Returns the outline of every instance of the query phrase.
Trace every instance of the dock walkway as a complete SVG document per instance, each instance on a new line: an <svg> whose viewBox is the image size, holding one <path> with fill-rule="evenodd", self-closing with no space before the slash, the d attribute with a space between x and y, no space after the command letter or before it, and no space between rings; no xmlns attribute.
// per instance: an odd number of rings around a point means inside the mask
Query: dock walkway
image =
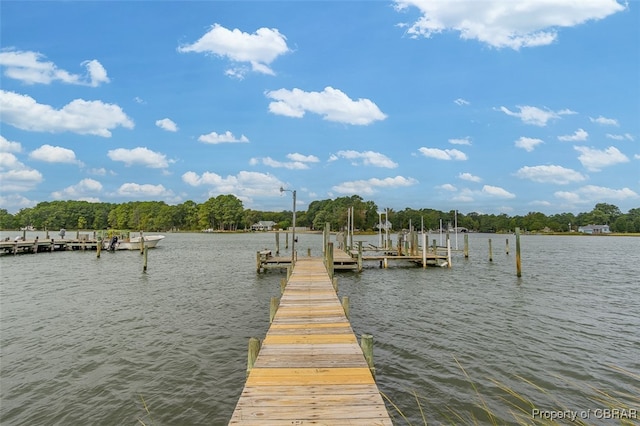
<svg viewBox="0 0 640 426"><path fill-rule="evenodd" d="M337 425L392 425L389 415L353 330L335 291L322 259L317 257L304 257L296 262L283 294L276 314L263 342L254 366L250 371L245 385L229 424L257 425L310 424Z"/></svg>

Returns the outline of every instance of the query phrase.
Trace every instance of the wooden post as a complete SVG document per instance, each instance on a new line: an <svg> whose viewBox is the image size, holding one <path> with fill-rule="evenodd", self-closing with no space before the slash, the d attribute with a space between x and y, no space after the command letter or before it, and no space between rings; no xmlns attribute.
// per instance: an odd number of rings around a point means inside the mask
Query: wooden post
<svg viewBox="0 0 640 426"><path fill-rule="evenodd" d="M385 269L388 268L388 261L387 257L384 257L383 262L383 266Z"/></svg>
<svg viewBox="0 0 640 426"><path fill-rule="evenodd" d="M369 334L361 334L361 342L360 344L365 358L372 374L375 378L375 370L373 356L373 336Z"/></svg>
<svg viewBox="0 0 640 426"><path fill-rule="evenodd" d="M22 241L26 241L26 230L23 230Z"/></svg>
<svg viewBox="0 0 640 426"><path fill-rule="evenodd" d="M260 251L257 251L256 256L256 272L259 274L261 270L261 258Z"/></svg>
<svg viewBox="0 0 640 426"><path fill-rule="evenodd" d="M47 229L46 232L45 237L48 241L50 239L49 235L49 231Z"/></svg>
<svg viewBox="0 0 640 426"><path fill-rule="evenodd" d="M269 319L270 324L272 323L276 313L278 309L279 301L278 297L272 296L270 302L270 321Z"/></svg>
<svg viewBox="0 0 640 426"><path fill-rule="evenodd" d="M99 258L100 258L102 245L102 239L100 236L97 240L96 253L97 251L96 257Z"/></svg>
<svg viewBox="0 0 640 426"><path fill-rule="evenodd" d="M280 244L279 243L279 231L276 231L275 233L276 251L276 256L279 255Z"/></svg>
<svg viewBox="0 0 640 426"><path fill-rule="evenodd" d="M423 233L422 234L422 257L423 269L427 267L427 259L426 255L427 245L427 234Z"/></svg>
<svg viewBox="0 0 640 426"><path fill-rule="evenodd" d="M144 238L141 232L140 235L140 254L142 255L144 252Z"/></svg>
<svg viewBox="0 0 640 426"><path fill-rule="evenodd" d="M398 235L398 243L397 245L398 255L401 256L403 252L403 236L400 232Z"/></svg>
<svg viewBox="0 0 640 426"><path fill-rule="evenodd" d="M416 231L412 231L412 247L411 249L412 255L416 256L417 255L418 245L418 234Z"/></svg>
<svg viewBox="0 0 640 426"><path fill-rule="evenodd" d="M468 235L466 232L464 235L464 257L467 258L469 257L469 246Z"/></svg>
<svg viewBox="0 0 640 426"><path fill-rule="evenodd" d="M333 246L333 242L328 242L327 247L327 263L326 267L330 278L334 278L334 259Z"/></svg>
<svg viewBox="0 0 640 426"><path fill-rule="evenodd" d="M448 268L451 268L452 266L451 247L450 240L448 237L449 234L447 232L447 260Z"/></svg>
<svg viewBox="0 0 640 426"><path fill-rule="evenodd" d="M436 239L433 239L433 253L437 255L437 243Z"/></svg>
<svg viewBox="0 0 640 426"><path fill-rule="evenodd" d="M322 251L324 255L325 253L325 261L326 259L326 250L327 244L329 240L329 223L325 223L325 226L323 230L323 242Z"/></svg>
<svg viewBox="0 0 640 426"><path fill-rule="evenodd" d="M362 241L358 241L358 256L357 258L358 272L361 272L363 268L363 254Z"/></svg>
<svg viewBox="0 0 640 426"><path fill-rule="evenodd" d="M506 249L506 254L509 255L509 240L510 239L506 238L506 246L505 251Z"/></svg>
<svg viewBox="0 0 640 426"><path fill-rule="evenodd" d="M493 261L492 254L492 239L490 238L488 239L489 249L489 261L491 262Z"/></svg>
<svg viewBox="0 0 640 426"><path fill-rule="evenodd" d="M520 228L516 227L515 229L516 241L516 263L517 277L521 277L522 273L521 268L521 260L520 239Z"/></svg>
<svg viewBox="0 0 640 426"><path fill-rule="evenodd" d="M143 271L145 274L147 270L148 256L148 247L144 247L143 252Z"/></svg>
<svg viewBox="0 0 640 426"><path fill-rule="evenodd" d="M342 306L344 310L346 318L349 319L350 317L350 311L349 300L349 296L343 296L342 301Z"/></svg>
<svg viewBox="0 0 640 426"><path fill-rule="evenodd" d="M287 232L285 232L285 249L288 249L289 243L289 233Z"/></svg>
<svg viewBox="0 0 640 426"><path fill-rule="evenodd" d="M308 248L307 251L307 256L310 257L311 257L311 248Z"/></svg>
<svg viewBox="0 0 640 426"><path fill-rule="evenodd" d="M337 277L333 277L332 280L332 284L335 292L337 293L338 291L338 282Z"/></svg>
<svg viewBox="0 0 640 426"><path fill-rule="evenodd" d="M253 367L258 356L260 350L261 344L260 340L254 337L249 339L248 351L247 370L247 377Z"/></svg>

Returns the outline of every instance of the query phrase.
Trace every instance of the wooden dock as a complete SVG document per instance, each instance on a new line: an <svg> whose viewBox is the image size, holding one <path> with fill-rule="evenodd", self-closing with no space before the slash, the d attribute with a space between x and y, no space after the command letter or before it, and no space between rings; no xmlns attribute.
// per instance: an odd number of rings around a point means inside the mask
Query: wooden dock
<svg viewBox="0 0 640 426"><path fill-rule="evenodd" d="M364 355L336 293L322 259L318 257L304 257L296 261L273 319L245 385L229 424L262 425L303 425L307 424L338 425L393 425Z"/></svg>
<svg viewBox="0 0 640 426"><path fill-rule="evenodd" d="M333 253L333 264L335 270L352 270L361 271L365 262L374 262L379 263L380 267L387 267L390 261L410 262L423 267L430 266L451 266L450 259L450 255L446 254L446 248L439 248L445 251L445 254L438 252L438 248L429 249L428 247L424 255L422 249L414 253L408 252L403 252L396 249L368 249L360 252L352 250L348 252L344 250L336 248ZM271 250L266 249L256 253L256 268L258 273L269 269L288 268L291 264L291 257L287 257L273 256Z"/></svg>
<svg viewBox="0 0 640 426"><path fill-rule="evenodd" d="M63 239L50 239L18 240L0 241L0 254L14 254L48 252L70 250L97 250L98 240L82 239L67 240Z"/></svg>

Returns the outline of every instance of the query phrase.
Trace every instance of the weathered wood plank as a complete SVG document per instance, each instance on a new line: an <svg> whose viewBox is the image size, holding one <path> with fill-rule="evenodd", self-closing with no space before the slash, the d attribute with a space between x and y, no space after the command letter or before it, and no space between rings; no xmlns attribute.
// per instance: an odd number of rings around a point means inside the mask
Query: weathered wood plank
<svg viewBox="0 0 640 426"><path fill-rule="evenodd" d="M244 388L229 424L260 425L264 426L289 424L304 425L392 425L389 415L352 328L346 316L321 259L317 258L306 258L297 262L286 286L278 308Z"/></svg>

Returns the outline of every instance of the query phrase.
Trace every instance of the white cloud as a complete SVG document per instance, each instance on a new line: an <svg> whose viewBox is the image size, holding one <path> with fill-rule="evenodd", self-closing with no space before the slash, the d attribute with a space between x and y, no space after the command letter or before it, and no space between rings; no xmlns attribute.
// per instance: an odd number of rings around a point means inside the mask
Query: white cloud
<svg viewBox="0 0 640 426"><path fill-rule="evenodd" d="M526 166L519 169L515 174L518 178L527 179L532 181L541 183L566 184L584 181L587 177L576 171L561 166L553 165L542 165L538 166Z"/></svg>
<svg viewBox="0 0 640 426"><path fill-rule="evenodd" d="M0 180L2 192L27 191L34 189L43 179L42 175L39 171L32 169L21 163L13 153L4 152L0 152Z"/></svg>
<svg viewBox="0 0 640 426"><path fill-rule="evenodd" d="M455 160L462 161L467 160L466 154L456 149L444 149L420 147L418 151L424 155L424 156L441 160Z"/></svg>
<svg viewBox="0 0 640 426"><path fill-rule="evenodd" d="M482 179L480 177L472 175L473 174L468 173L464 172L466 173L460 173L458 176L460 179L473 182L481 182Z"/></svg>
<svg viewBox="0 0 640 426"><path fill-rule="evenodd" d="M457 189L454 185L450 184L444 184L437 187L439 188L448 191L455 192L453 191L457 191Z"/></svg>
<svg viewBox="0 0 640 426"><path fill-rule="evenodd" d="M178 128L175 122L168 118L163 118L165 119L158 120L155 122L156 126L164 130L172 132L177 132Z"/></svg>
<svg viewBox="0 0 640 426"><path fill-rule="evenodd" d="M338 152L330 157L329 161L334 161L340 158L351 160L353 165L358 165L360 164L358 160L361 160L363 165L367 165L372 166L386 168L395 168L399 166L385 155L377 152L369 151L360 152L352 150L343 150Z"/></svg>
<svg viewBox="0 0 640 426"><path fill-rule="evenodd" d="M281 196L279 188L287 185L271 174L245 171L241 171L236 175L229 175L225 177L212 172L205 172L200 175L192 171L182 174L182 180L186 183L194 187L205 186L212 188L209 193L212 197L217 194L233 194L244 200L251 202L251 197L260 196Z"/></svg>
<svg viewBox="0 0 640 426"><path fill-rule="evenodd" d="M460 106L467 105L471 104L470 103L470 102L464 99L460 98L457 99L453 102Z"/></svg>
<svg viewBox="0 0 640 426"><path fill-rule="evenodd" d="M555 197L566 201L573 204L590 204L596 202L608 202L640 199L640 195L629 188L616 189L593 185L588 185L578 189L574 192L569 192L559 191L554 193Z"/></svg>
<svg viewBox="0 0 640 426"><path fill-rule="evenodd" d="M168 190L161 184L156 185L148 184L126 183L118 187L117 194L121 196L137 198L138 197L152 198L155 197L168 197L173 195L172 191Z"/></svg>
<svg viewBox="0 0 640 426"><path fill-rule="evenodd" d="M0 206L3 206L9 213L13 214L21 209L35 206L38 202L30 200L19 194L6 194L0 193Z"/></svg>
<svg viewBox="0 0 640 426"><path fill-rule="evenodd" d="M618 120L610 118L606 118L602 116L600 116L596 118L589 117L591 118L589 118L592 123L596 123L601 125L614 126L619 126Z"/></svg>
<svg viewBox="0 0 640 426"><path fill-rule="evenodd" d="M276 101L269 103L269 111L274 114L297 118L302 118L307 111L323 116L324 120L355 125L366 125L388 118L371 100L361 98L356 101L349 98L346 94L339 90L331 87L326 87L322 92L306 92L296 88L292 90L282 89L265 92L267 97Z"/></svg>
<svg viewBox="0 0 640 426"><path fill-rule="evenodd" d="M232 143L248 143L249 139L245 135L241 135L240 138L235 137L230 131L226 131L225 133L221 134L214 132L204 135L199 136L198 141L211 144Z"/></svg>
<svg viewBox="0 0 640 426"><path fill-rule="evenodd" d="M275 160L270 157L266 157L262 158L250 158L250 165L256 165L260 163L270 167L277 168L284 168L292 170L298 170L309 169L309 165L305 162L301 161L295 161L283 162Z"/></svg>
<svg viewBox="0 0 640 426"><path fill-rule="evenodd" d="M374 178L363 180L344 182L338 185L332 187L332 190L344 194L354 194L371 195L377 192L379 188L391 189L389 188L404 187L414 185L419 182L413 178L407 178L400 176L392 177L382 179Z"/></svg>
<svg viewBox="0 0 640 426"><path fill-rule="evenodd" d="M515 198L515 194L513 194L500 187L487 185L484 185L481 192L490 196L502 198Z"/></svg>
<svg viewBox="0 0 640 426"><path fill-rule="evenodd" d="M624 140L633 141L635 140L634 136L629 133L626 133L622 135L618 134L606 134L607 138L620 141Z"/></svg>
<svg viewBox="0 0 640 426"><path fill-rule="evenodd" d="M579 161L583 164L584 167L591 171L599 171L604 167L610 166L621 163L628 162L629 158L618 150L615 146L611 146L604 150L600 150L582 146L574 146L575 150L581 153L578 157Z"/></svg>
<svg viewBox="0 0 640 426"><path fill-rule="evenodd" d="M238 29L229 30L216 23L213 27L195 43L179 47L178 52L191 52L213 54L239 64L226 71L226 75L243 78L247 70L243 63L250 64L252 71L264 74L274 75L273 70L268 66L278 57L289 52L285 37L277 29L261 28L252 34L244 32Z"/></svg>
<svg viewBox="0 0 640 426"><path fill-rule="evenodd" d="M455 145L472 145L471 138L467 136L468 137L461 138L457 138L449 139L448 142Z"/></svg>
<svg viewBox="0 0 640 426"><path fill-rule="evenodd" d="M42 161L50 163L65 163L82 165L82 162L76 159L74 151L66 148L45 144L30 153L29 158L33 160Z"/></svg>
<svg viewBox="0 0 640 426"><path fill-rule="evenodd" d="M577 114L573 111L565 109L558 111L554 111L547 109L542 109L531 106L517 106L520 112L514 112L503 106L498 109L508 115L520 118L525 124L535 125L542 127L546 126L549 121L553 119L559 119L563 115Z"/></svg>
<svg viewBox="0 0 640 426"><path fill-rule="evenodd" d="M111 129L121 126L130 129L134 127L133 121L124 113L120 107L114 104L106 104L99 101L88 101L81 99L77 99L57 110L48 105L39 104L32 98L27 95L22 95L12 92L0 90L0 110L2 110L2 121L22 130L53 133L67 131L79 134L88 134L111 138Z"/></svg>
<svg viewBox="0 0 640 426"><path fill-rule="evenodd" d="M580 128L580 129L576 130L573 135L568 135L558 136L559 141L569 141L574 142L585 141L588 139L589 133L584 130Z"/></svg>
<svg viewBox="0 0 640 426"><path fill-rule="evenodd" d="M537 145L545 143L540 139L525 137L520 137L519 139L515 141L514 145L519 148L521 148L527 151L528 152L532 152L535 148Z"/></svg>
<svg viewBox="0 0 640 426"><path fill-rule="evenodd" d="M287 154L287 158L288 158L293 161L316 163L320 161L319 158L314 155L305 155L297 153L289 153L291 154Z"/></svg>
<svg viewBox="0 0 640 426"><path fill-rule="evenodd" d="M27 51L4 50L0 52L0 66L5 67L4 75L10 78L19 80L27 84L49 84L55 81L60 81L64 83L96 87L103 83L108 83L110 82L105 69L99 61L95 60L88 60L81 63L87 70L87 74L83 76L71 73L60 69L52 62L44 60L45 56L37 52Z"/></svg>
<svg viewBox="0 0 640 426"><path fill-rule="evenodd" d="M475 196L474 192L470 190L465 188L458 192L456 194L453 198L452 196L452 201L459 202L464 202L466 203L475 201Z"/></svg>
<svg viewBox="0 0 640 426"><path fill-rule="evenodd" d="M22 151L22 147L20 143L7 140L6 138L1 135L0 136L0 152L13 152L18 153Z"/></svg>
<svg viewBox="0 0 640 426"><path fill-rule="evenodd" d="M103 187L101 183L93 179L86 178L80 181L78 184L67 187L61 191L52 192L52 198L59 200L66 199L85 200L83 201L97 200L95 194L101 192Z"/></svg>
<svg viewBox="0 0 640 426"><path fill-rule="evenodd" d="M90 174L98 176L106 176L107 174L107 169L103 168L92 168L87 170L87 173Z"/></svg>
<svg viewBox="0 0 640 426"><path fill-rule="evenodd" d="M458 31L462 40L474 39L497 48L510 48L516 50L521 48L548 45L556 41L559 28L576 26L591 20L599 20L626 8L614 0L592 0L585 2L566 0L552 0L548 1L532 0L505 1L501 0L490 0L480 1L472 0L444 1L396 0L396 9L402 10L412 7L417 7L422 15L417 21L408 25L407 34L413 38L422 37L428 38L433 35L448 31Z"/></svg>
<svg viewBox="0 0 640 426"><path fill-rule="evenodd" d="M256 165L260 163L272 167L276 168L297 169L308 169L309 167L308 163L316 163L320 161L319 158L313 155L304 155L297 153L291 153L287 154L287 158L292 161L286 162L282 162L275 160L270 157L260 158L250 158L250 165Z"/></svg>
<svg viewBox="0 0 640 426"><path fill-rule="evenodd" d="M124 162L126 166L130 166L139 164L151 168L167 168L170 162L174 162L166 159L166 155L152 151L145 147L137 147L133 149L118 148L118 149L108 151L108 156L111 160L116 161Z"/></svg>

